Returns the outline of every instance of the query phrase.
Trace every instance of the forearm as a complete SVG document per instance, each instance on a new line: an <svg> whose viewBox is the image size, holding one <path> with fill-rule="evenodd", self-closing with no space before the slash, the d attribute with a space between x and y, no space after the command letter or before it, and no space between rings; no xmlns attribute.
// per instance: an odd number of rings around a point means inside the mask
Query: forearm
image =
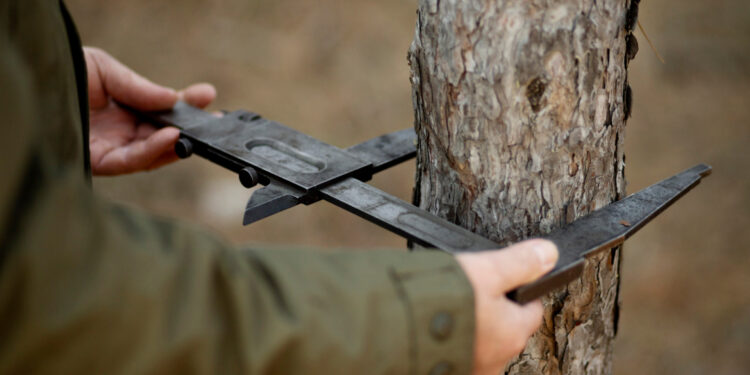
<svg viewBox="0 0 750 375"><path fill-rule="evenodd" d="M438 253L409 253L390 251L335 253L275 250L237 250L202 232L93 199L71 176L41 190L7 256L0 280L0 309L7 312L0 327L5 344L0 351L1 373L30 369L60 372L145 372L157 369L193 370L199 373L334 373L425 373L440 361L449 362L459 374L470 372L474 325L471 287L451 256ZM430 321L437 312L447 312L454 321L446 338L434 339L430 332Z"/></svg>

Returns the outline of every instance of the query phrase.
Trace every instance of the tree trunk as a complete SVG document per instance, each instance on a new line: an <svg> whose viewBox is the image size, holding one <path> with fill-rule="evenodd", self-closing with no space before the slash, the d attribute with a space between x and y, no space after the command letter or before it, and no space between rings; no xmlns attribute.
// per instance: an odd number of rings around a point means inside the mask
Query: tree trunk
<svg viewBox="0 0 750 375"><path fill-rule="evenodd" d="M547 233L625 195L623 142L625 121L630 113L631 93L627 83L627 62L638 50L631 33L637 11L637 0L560 0L552 2L539 0L420 0L415 37L409 53L418 144L415 201L419 206L504 244ZM508 373L568 374L611 373L614 336L617 328L620 254L617 248L588 260L581 279L544 298L545 320L522 354L507 367Z"/></svg>

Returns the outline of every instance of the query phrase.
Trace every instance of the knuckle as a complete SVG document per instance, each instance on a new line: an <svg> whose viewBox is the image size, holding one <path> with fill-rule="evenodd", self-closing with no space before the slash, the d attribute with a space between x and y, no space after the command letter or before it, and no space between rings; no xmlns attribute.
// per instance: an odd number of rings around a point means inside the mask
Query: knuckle
<svg viewBox="0 0 750 375"><path fill-rule="evenodd" d="M538 324L541 320L543 318L544 308L540 300L529 304L528 309L527 315L530 321L534 324Z"/></svg>
<svg viewBox="0 0 750 375"><path fill-rule="evenodd" d="M528 325L527 336L530 337L536 332L537 332L541 325L542 321L541 316L539 319L535 319L531 321Z"/></svg>
<svg viewBox="0 0 750 375"><path fill-rule="evenodd" d="M515 335L510 344L510 348L514 355L519 353L523 351L526 346L527 341L527 337L523 335Z"/></svg>
<svg viewBox="0 0 750 375"><path fill-rule="evenodd" d="M544 309L541 301L537 300L518 307L519 318L525 322L534 323L542 319Z"/></svg>

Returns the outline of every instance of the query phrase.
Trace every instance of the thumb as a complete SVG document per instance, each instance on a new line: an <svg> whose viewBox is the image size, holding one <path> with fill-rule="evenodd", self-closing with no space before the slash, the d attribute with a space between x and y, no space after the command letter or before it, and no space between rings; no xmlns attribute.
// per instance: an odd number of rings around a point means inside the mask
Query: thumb
<svg viewBox="0 0 750 375"><path fill-rule="evenodd" d="M99 109L108 105L110 98L133 108L146 111L170 109L177 100L176 90L158 85L139 75L102 50L96 48L84 47L88 71L89 101L92 109Z"/></svg>
<svg viewBox="0 0 750 375"><path fill-rule="evenodd" d="M558 252L555 244L547 240L535 239L518 243L496 252L487 253L488 257L487 261L492 264L495 271L498 277L498 284L494 286L498 289L495 291L502 294L520 286L534 281L555 267L558 257Z"/></svg>

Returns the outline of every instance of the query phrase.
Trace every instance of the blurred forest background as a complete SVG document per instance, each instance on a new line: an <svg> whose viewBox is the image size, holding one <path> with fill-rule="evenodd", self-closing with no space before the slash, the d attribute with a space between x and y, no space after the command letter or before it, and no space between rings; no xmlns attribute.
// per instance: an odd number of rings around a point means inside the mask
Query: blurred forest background
<svg viewBox="0 0 750 375"><path fill-rule="evenodd" d="M667 64L660 64L640 32L636 32L641 49L629 72L635 100L633 117L628 123L626 143L628 189L630 193L702 161L714 166L714 174L626 244L624 253L621 320L615 360L615 374L750 374L750 72L750 2L743 0L663 0L641 2L640 20ZM197 81L212 82L220 92L213 109L250 109L343 148L382 133L411 126L413 121L406 53L413 36L416 0L190 0L178 1L128 0L67 0L85 44L101 47L123 62L157 82L179 88ZM241 227L241 215L250 191L241 187L235 176L195 157L157 171L124 177L95 179L95 187L102 195L167 216L175 216L209 227L234 242L260 246L272 244L318 247L403 247L405 241L324 202L291 210L248 227ZM408 200L413 186L413 163L409 163L375 177L374 185Z"/></svg>

